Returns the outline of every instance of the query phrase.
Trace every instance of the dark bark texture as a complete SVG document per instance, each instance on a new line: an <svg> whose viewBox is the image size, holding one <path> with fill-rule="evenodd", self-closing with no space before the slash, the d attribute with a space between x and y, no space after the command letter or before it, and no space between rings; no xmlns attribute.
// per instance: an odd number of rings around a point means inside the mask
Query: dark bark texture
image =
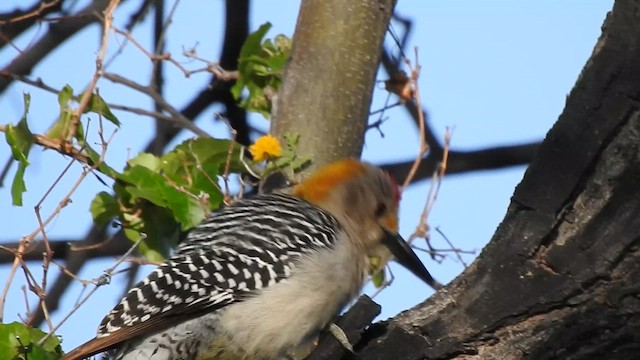
<svg viewBox="0 0 640 360"><path fill-rule="evenodd" d="M567 101L565 110L547 136L513 196L505 218L492 239L475 262L462 275L425 302L385 323L371 325L363 331L356 346L358 359L640 359L640 0L617 0L603 27L603 33Z"/></svg>

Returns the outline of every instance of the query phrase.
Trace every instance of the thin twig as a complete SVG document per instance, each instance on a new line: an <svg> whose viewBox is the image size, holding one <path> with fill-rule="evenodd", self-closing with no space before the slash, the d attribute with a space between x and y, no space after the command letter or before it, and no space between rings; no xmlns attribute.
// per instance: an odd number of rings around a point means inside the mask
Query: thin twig
<svg viewBox="0 0 640 360"><path fill-rule="evenodd" d="M467 268L467 265L461 255L463 253L469 254L473 254L476 252L471 251L467 251L456 248L448 238L441 230L438 226L434 229L440 234L450 247L450 250L455 253L457 258L464 267ZM446 250L442 250L440 251L444 251Z"/></svg>
<svg viewBox="0 0 640 360"><path fill-rule="evenodd" d="M231 125L225 117L219 116L220 119L223 120L228 127L231 134L231 139L227 154L224 170L222 176L225 188L224 197L224 203L228 206L231 202L232 198L230 191L229 184L229 177L231 161L233 154L234 147L236 142L237 132Z"/></svg>
<svg viewBox="0 0 640 360"><path fill-rule="evenodd" d="M99 167L103 162L106 155L106 151L109 143L103 141L102 148L102 152L97 163L90 167L85 167L74 184L64 197L60 201L56 207L44 222L40 217L38 228L31 233L23 238L15 254L16 254L13 262L9 277L6 282L2 295L0 298L0 319L2 319L3 312L7 294L13 280L17 268L21 263L24 270L28 272L28 268L22 258L22 255L27 249L32 240L39 234L44 232L46 227L61 211L69 203L72 196L89 173L90 173ZM49 194L50 189L46 192L45 196ZM42 311L47 311L44 307ZM48 315L44 314L46 318Z"/></svg>
<svg viewBox="0 0 640 360"><path fill-rule="evenodd" d="M99 287L110 283L111 278L116 269L137 247L146 238L146 234L141 233L141 237L130 247L128 251L117 260L114 265L104 271L102 275L97 279L93 281L94 287L86 296L79 301L77 303L63 319L54 327L52 331L45 335L38 343L38 345L42 345L53 334L92 296Z"/></svg>
<svg viewBox="0 0 640 360"><path fill-rule="evenodd" d="M123 262L132 263L140 265L151 265L158 266L162 264L162 262L155 261L151 260L141 257L131 257L124 259Z"/></svg>
<svg viewBox="0 0 640 360"><path fill-rule="evenodd" d="M229 81L236 80L239 75L239 71L232 71L223 69L218 62L212 62L202 58L198 57L195 49L184 50L183 54L185 57L200 61L206 64L205 67L192 70L186 68L171 56L173 55L168 52L154 54L145 49L128 31L124 31L114 27L114 31L118 34L124 36L127 41L131 43L153 62L158 61L167 61L174 65L187 78L196 73L207 72L212 74L222 81Z"/></svg>
<svg viewBox="0 0 640 360"><path fill-rule="evenodd" d="M385 269L379 270L382 271L388 271L389 275L389 279L385 278L383 282L370 297L373 299L379 295L383 290L392 285L392 284L395 279L395 277L389 266L386 266Z"/></svg>
<svg viewBox="0 0 640 360"><path fill-rule="evenodd" d="M426 141L425 134L425 125L424 112L419 112L419 128L420 148L412 167L402 186L402 190L406 189L411 182L424 156L430 148ZM408 60L404 60L411 69L411 77L412 93L416 103L416 106L420 109L422 108L418 82L418 79L420 75L421 66L418 57L418 50L416 46L415 51L416 66L412 68Z"/></svg>
<svg viewBox="0 0 640 360"><path fill-rule="evenodd" d="M23 285L22 287L21 285L21 289L23 293L25 304L26 312L27 316L31 316L29 315L31 312L31 308L29 302L28 295L26 290L26 286Z"/></svg>
<svg viewBox="0 0 640 360"><path fill-rule="evenodd" d="M154 90L148 86L144 86L133 81L116 74L110 73L104 73L103 77L113 82L121 84L143 93L147 95L165 111L167 111L174 118L174 122L180 126L179 127L187 129L202 137L210 137L208 133L201 129L172 106L168 103Z"/></svg>
<svg viewBox="0 0 640 360"><path fill-rule="evenodd" d="M169 122L176 127L181 125L176 121L174 117L161 113L131 106L111 103L107 102L107 106L111 109L114 109L151 117L160 120ZM5 76L10 77L15 80L32 86L56 95L60 93L60 90L50 86L47 84L40 78L34 80L30 79L26 76L17 74L0 74L0 76Z"/></svg>
<svg viewBox="0 0 640 360"><path fill-rule="evenodd" d="M4 21L0 21L0 27L8 24L15 23L29 19L38 16L47 10L47 9L55 7L62 0L52 0L51 2L43 1L39 4L38 8L28 13L23 14L19 16L16 16Z"/></svg>
<svg viewBox="0 0 640 360"><path fill-rule="evenodd" d="M71 124L66 139L67 143L71 144L72 140L76 133L80 122L80 119L92 96L98 81L103 73L103 61L107 51L109 36L113 18L113 13L120 2L120 0L111 0L103 13L104 15L102 36L100 48L96 57L96 69L92 79L79 100L79 107L75 110L71 120Z"/></svg>

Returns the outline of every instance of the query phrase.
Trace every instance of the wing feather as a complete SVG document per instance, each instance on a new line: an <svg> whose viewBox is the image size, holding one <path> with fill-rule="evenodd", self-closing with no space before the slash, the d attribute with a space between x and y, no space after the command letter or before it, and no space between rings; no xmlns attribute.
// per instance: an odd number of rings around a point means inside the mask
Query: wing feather
<svg viewBox="0 0 640 360"><path fill-rule="evenodd" d="M64 356L64 360L75 360L109 350L130 339L163 330L241 300L265 287L274 285L290 276L300 255L320 247L332 246L341 227L331 215L300 199L280 194L269 194L240 201L216 213L209 219L191 231L172 257L153 271L143 280L131 289L115 308L105 317L99 327L97 337Z"/></svg>

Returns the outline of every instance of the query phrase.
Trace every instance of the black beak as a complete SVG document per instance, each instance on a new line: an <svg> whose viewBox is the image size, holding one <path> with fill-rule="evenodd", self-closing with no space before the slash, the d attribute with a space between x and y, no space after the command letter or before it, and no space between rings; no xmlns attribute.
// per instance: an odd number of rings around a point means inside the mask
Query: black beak
<svg viewBox="0 0 640 360"><path fill-rule="evenodd" d="M385 231L385 235L382 242L388 248L399 263L406 268L423 281L436 290L440 289L443 285L434 279L421 261L410 246L407 243L399 234L394 234Z"/></svg>

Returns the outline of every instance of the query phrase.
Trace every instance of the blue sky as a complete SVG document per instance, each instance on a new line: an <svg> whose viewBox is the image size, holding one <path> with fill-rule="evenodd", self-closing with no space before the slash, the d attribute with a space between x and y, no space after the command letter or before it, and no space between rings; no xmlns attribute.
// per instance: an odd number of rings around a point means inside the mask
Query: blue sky
<svg viewBox="0 0 640 360"><path fill-rule="evenodd" d="M433 127L441 136L447 126L455 128L451 148L466 150L525 142L542 139L563 109L565 100L592 50L612 1L597 0L487 1L443 1L399 0L398 13L414 20L408 55L418 46L422 68L420 83L422 101L429 112ZM514 188L523 176L524 167L446 177L429 220L430 227L439 229L459 248L479 251L489 240L504 215ZM23 208L11 207L9 187L0 188L0 241L16 241L38 227L33 208L67 163L51 152L33 149L26 178L28 190ZM220 41L224 26L222 1L192 2L180 2L169 32L168 50L180 61L183 48L197 47L200 56L215 61L219 55ZM61 88L68 83L77 91L86 86L93 73L99 27L93 26L69 41L34 70L33 78L40 77L51 86ZM375 163L411 159L419 148L417 132L401 107L385 112L389 119L382 127L385 137L374 131L368 132L363 158ZM101 319L120 297L124 278L115 276L110 286L103 287L60 328L64 349L68 350L91 337ZM23 84L16 83L0 97L0 124L16 122L22 113L22 92L28 92L33 96L29 119L33 132L44 132L58 115L56 97ZM73 196L73 200L47 228L48 237L55 239L76 239L84 235L90 226L89 203L97 191L108 190L91 175ZM148 140L154 126L150 119L128 113L116 113L124 125L110 145L106 161L119 170ZM432 291L394 264L395 282L375 299L383 305L382 318L387 318L424 300ZM292 35L299 2L287 1L274 8L273 2L255 1L251 13L252 30L268 20L273 24L269 37L280 33ZM178 109L209 80L206 75L195 75L187 79L171 65L167 65L167 99ZM401 209L401 233L407 237L415 227L428 192L429 182L421 182L405 191ZM148 80L148 59L130 44L107 71L128 76L143 84ZM149 99L102 79L99 85L101 95L113 103L150 107ZM11 322L26 311L20 287L25 280L18 271L5 310L5 322ZM75 166L43 202L42 213L48 216L73 183L82 169ZM421 256L435 277L445 283L463 271L463 266L453 258L437 264L426 256ZM77 299L82 288L76 283L62 300L63 308L53 315L53 323L59 322ZM207 110L198 120L198 124L217 137L227 136L224 127L210 125L214 112L221 110L214 107ZM79 276L86 279L98 277L114 260L102 259L85 268ZM20 37L16 43L23 48L47 31L44 25ZM120 26L129 19L124 15L135 6L134 2L125 2L123 11L116 12L115 24ZM142 27L132 35L148 48L151 40L148 31ZM0 54L0 66L4 67L17 53L12 49L4 49ZM377 88L372 109L379 109L388 95ZM0 4L0 12L12 9L23 2L14 0ZM433 231L431 238L435 247L446 247L442 237ZM4 164L10 153L8 146L0 144L0 161ZM122 42L121 38L112 36L109 54L113 54ZM9 266L0 266L0 282L7 278ZM251 121L266 129L268 124L257 115ZM30 269L37 274L41 266L33 262ZM58 271L52 270L48 279L54 280ZM175 143L192 136L184 133ZM195 68L200 65L186 62L187 67Z"/></svg>

